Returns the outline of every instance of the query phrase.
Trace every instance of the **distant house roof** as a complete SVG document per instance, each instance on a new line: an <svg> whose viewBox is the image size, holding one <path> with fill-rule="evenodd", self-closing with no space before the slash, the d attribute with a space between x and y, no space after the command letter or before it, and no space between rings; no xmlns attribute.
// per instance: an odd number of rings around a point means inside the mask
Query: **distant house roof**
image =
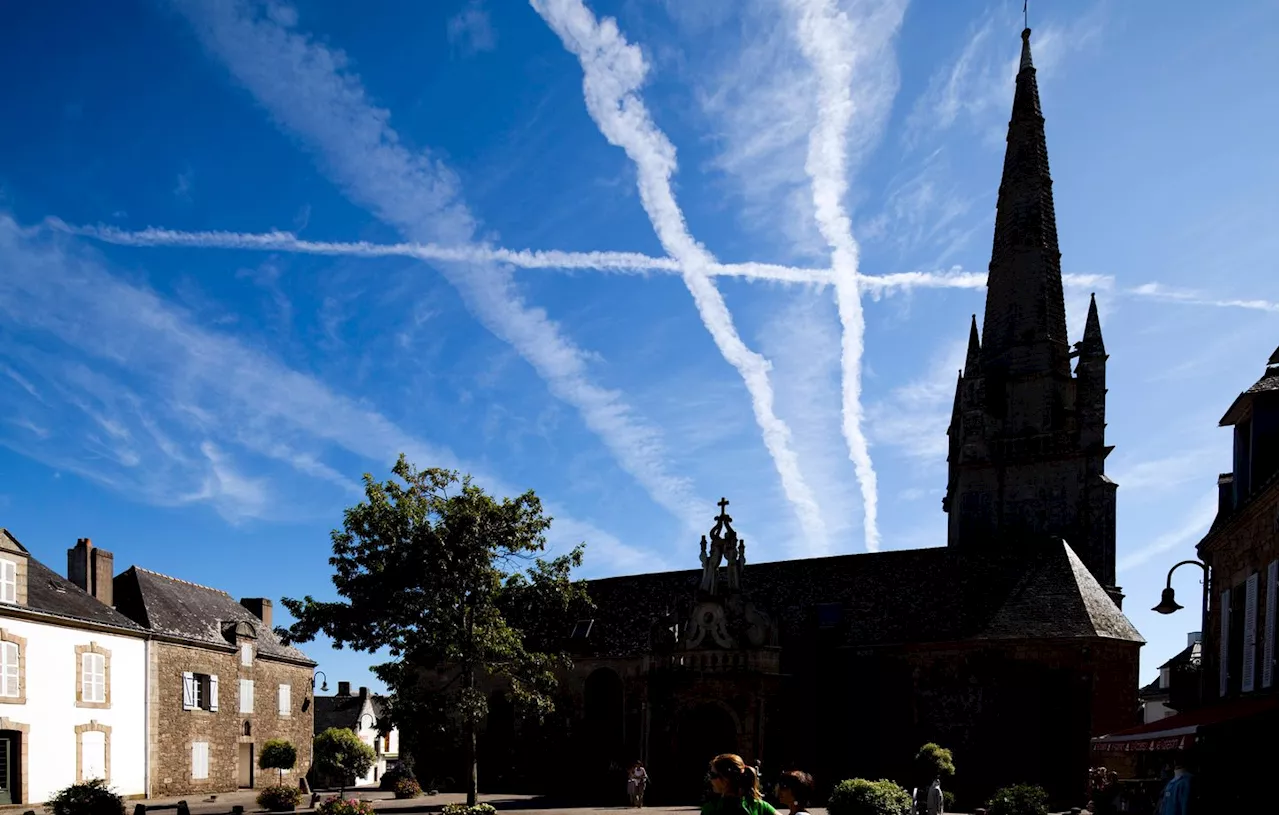
<svg viewBox="0 0 1280 815"><path fill-rule="evenodd" d="M282 644L273 632L255 615L224 591L192 583L133 566L115 578L115 599L119 609L146 629L154 633L224 648L231 647L235 628L250 630L256 638L256 651L259 656L272 657L313 665L313 661L298 649Z"/></svg>
<svg viewBox="0 0 1280 815"><path fill-rule="evenodd" d="M349 695L315 696L313 700L314 708L314 732L318 734L330 728L339 728L359 730L360 719L363 711L365 697L359 694ZM386 725L387 705L385 697L374 695L369 695L374 717L378 725Z"/></svg>
<svg viewBox="0 0 1280 815"><path fill-rule="evenodd" d="M1144 641L1068 545L1058 542L977 549L933 548L749 564L742 577L744 592L778 620L783 646L804 632L816 604L839 604L843 610L843 638L847 646L878 646L988 640L1097 638L1139 643ZM653 621L684 609L695 594L701 571L693 570L590 580L588 590L597 607L589 645L597 656L625 656L648 652Z"/></svg>
<svg viewBox="0 0 1280 815"><path fill-rule="evenodd" d="M1246 417L1247 409L1258 394L1280 391L1280 365L1276 362L1280 354L1280 348L1269 357L1265 371L1261 378L1249 388L1239 394L1220 421L1220 426L1234 425Z"/></svg>
<svg viewBox="0 0 1280 815"><path fill-rule="evenodd" d="M0 548L25 555L27 563L27 605L11 608L25 608L62 618L71 622L94 623L98 625L107 625L142 635L143 631L133 621L34 558L9 530L0 528ZM0 606L0 611L4 610L6 606Z"/></svg>

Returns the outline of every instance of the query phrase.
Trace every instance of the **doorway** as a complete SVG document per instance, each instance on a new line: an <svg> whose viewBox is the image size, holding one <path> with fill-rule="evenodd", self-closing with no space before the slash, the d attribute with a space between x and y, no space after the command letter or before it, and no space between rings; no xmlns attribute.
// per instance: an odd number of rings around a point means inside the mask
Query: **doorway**
<svg viewBox="0 0 1280 815"><path fill-rule="evenodd" d="M243 788L252 788L254 784L254 745L250 743L239 743L238 775L238 787Z"/></svg>
<svg viewBox="0 0 1280 815"><path fill-rule="evenodd" d="M22 803L21 776L21 733L17 731L0 731L0 805L9 805Z"/></svg>

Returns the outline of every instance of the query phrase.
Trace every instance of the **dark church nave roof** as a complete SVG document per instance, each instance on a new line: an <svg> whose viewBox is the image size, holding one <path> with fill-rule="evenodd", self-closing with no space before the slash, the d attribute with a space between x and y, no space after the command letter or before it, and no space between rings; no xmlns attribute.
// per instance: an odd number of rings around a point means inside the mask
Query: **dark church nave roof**
<svg viewBox="0 0 1280 815"><path fill-rule="evenodd" d="M1015 639L1101 638L1138 642L1143 640L1067 544L1058 542L1041 545L977 549L933 548L748 564L742 578L744 593L778 620L784 648L813 625L816 607L839 604L844 645L877 646ZM681 615L694 601L701 571L693 570L590 580L588 590L597 607L588 647L598 656L627 656L648 652L653 623L673 611Z"/></svg>

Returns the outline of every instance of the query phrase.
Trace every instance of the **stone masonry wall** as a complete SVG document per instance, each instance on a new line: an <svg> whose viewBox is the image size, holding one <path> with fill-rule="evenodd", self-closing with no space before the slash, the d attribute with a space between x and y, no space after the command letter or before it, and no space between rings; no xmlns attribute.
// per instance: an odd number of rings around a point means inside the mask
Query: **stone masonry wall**
<svg viewBox="0 0 1280 815"><path fill-rule="evenodd" d="M254 743L254 787L276 783L277 773L256 770L257 749L270 738L285 738L297 747L298 765L285 781L293 784L310 767L313 712L311 703L302 711L303 700L311 697L311 668L255 657L252 667L241 667L239 652L155 642L152 649L151 718L149 724L152 758L152 795L160 796L231 791L239 786L239 743ZM218 711L183 710L183 672L215 675L219 677ZM192 779L192 742L207 741L210 746L208 779ZM254 713L248 717L239 713L239 679L254 679ZM289 717L279 716L277 685L284 683L291 685L291 709ZM246 721L250 724L250 736L243 735Z"/></svg>

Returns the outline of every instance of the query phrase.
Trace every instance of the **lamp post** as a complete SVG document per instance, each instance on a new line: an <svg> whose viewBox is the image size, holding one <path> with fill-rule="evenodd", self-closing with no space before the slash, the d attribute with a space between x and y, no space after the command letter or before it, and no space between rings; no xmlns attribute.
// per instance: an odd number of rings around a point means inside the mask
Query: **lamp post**
<svg viewBox="0 0 1280 815"><path fill-rule="evenodd" d="M1203 570L1201 611L1201 650L1200 671L1201 675L1200 700L1201 705L1208 703L1208 686L1207 672L1205 667L1207 651L1205 640L1207 633L1210 568L1205 562L1192 559L1177 563L1169 570L1166 581L1166 587L1162 590L1161 601L1151 610L1164 615L1170 615L1184 607L1175 600L1175 591L1172 586L1172 578L1175 571L1182 566L1195 564Z"/></svg>
<svg viewBox="0 0 1280 815"><path fill-rule="evenodd" d="M317 670L314 675L311 684L314 693L316 682L316 677L324 677L320 689L323 693L328 691L327 680L327 676L322 670Z"/></svg>

